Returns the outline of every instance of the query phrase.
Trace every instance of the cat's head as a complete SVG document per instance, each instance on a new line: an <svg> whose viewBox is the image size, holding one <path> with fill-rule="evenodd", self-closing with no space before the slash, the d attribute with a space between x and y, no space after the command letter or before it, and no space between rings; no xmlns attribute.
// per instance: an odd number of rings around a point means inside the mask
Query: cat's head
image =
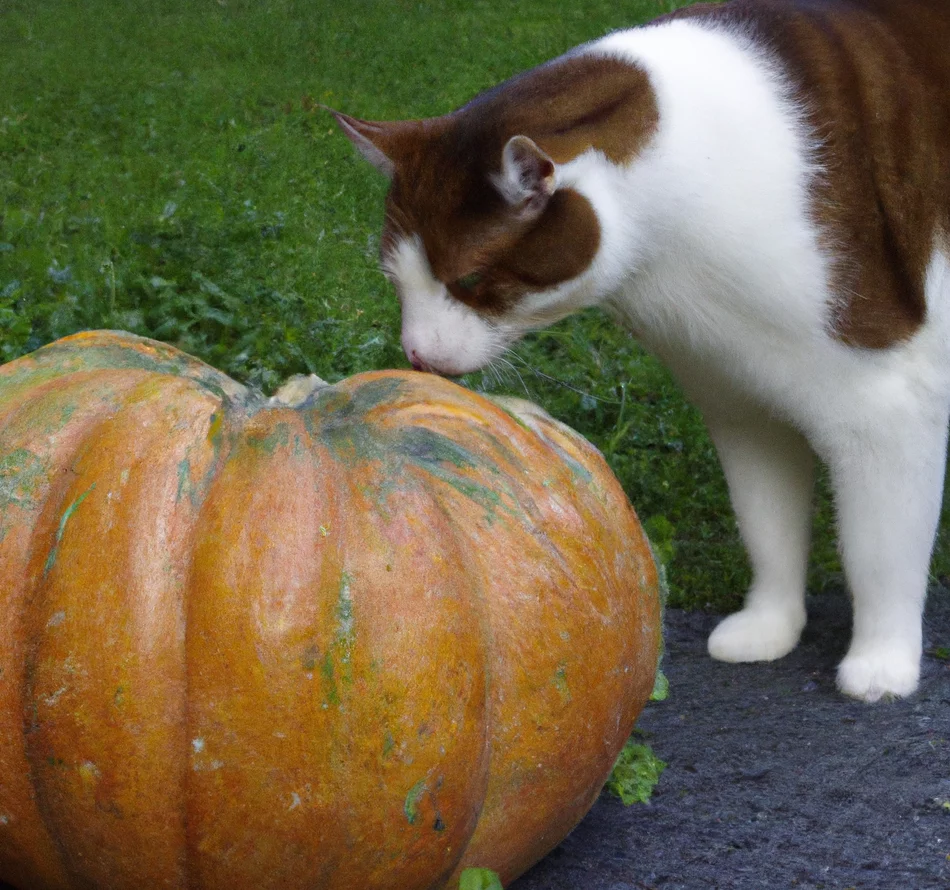
<svg viewBox="0 0 950 890"><path fill-rule="evenodd" d="M381 245L382 268L397 289L402 308L402 344L414 367L455 375L481 368L528 330L540 328L591 302L597 290L595 269L603 239L594 168L621 165L640 150L656 127L656 102L644 71L616 58L577 53L538 68L482 94L452 114L425 120L371 123L336 113L338 124L367 160L391 180Z"/></svg>

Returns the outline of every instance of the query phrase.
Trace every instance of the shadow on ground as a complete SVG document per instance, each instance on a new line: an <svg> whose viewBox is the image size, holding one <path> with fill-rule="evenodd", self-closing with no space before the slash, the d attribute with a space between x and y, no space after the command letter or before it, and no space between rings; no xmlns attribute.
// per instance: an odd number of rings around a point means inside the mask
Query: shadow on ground
<svg viewBox="0 0 950 890"><path fill-rule="evenodd" d="M950 661L950 589L934 588L928 602L922 684L918 693L906 701L866 705L842 697L834 687L835 667L845 650L850 630L850 605L844 593L810 598L808 627L796 652L778 662L762 665L727 665L710 661L704 643L719 616L670 610L666 615L668 700L650 704L637 725L667 766L650 805L626 807L604 794L587 817L556 850L507 890L761 890L766 887L841 890L942 890L950 889Z"/></svg>

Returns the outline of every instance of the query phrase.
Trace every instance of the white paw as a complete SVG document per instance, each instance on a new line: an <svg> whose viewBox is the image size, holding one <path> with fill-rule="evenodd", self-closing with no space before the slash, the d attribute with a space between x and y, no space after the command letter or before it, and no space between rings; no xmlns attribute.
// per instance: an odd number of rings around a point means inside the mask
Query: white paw
<svg viewBox="0 0 950 890"><path fill-rule="evenodd" d="M916 690L920 674L920 652L886 649L862 654L847 655L839 666L837 680L840 690L849 696L869 702L873 702L883 698L906 697Z"/></svg>
<svg viewBox="0 0 950 890"><path fill-rule="evenodd" d="M787 654L796 646L805 623L805 614L792 614L782 611L747 608L728 616L715 629L708 639L708 652L715 659L728 662L772 661Z"/></svg>

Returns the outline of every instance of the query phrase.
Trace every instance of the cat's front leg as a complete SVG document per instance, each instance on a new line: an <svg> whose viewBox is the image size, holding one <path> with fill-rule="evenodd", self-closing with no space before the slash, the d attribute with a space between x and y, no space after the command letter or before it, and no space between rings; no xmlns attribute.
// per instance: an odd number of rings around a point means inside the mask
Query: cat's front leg
<svg viewBox="0 0 950 890"><path fill-rule="evenodd" d="M922 640L922 614L926 593L929 564L939 516L946 454L947 418L946 413L923 421L917 418L887 419L858 439L842 444L828 459L837 506L842 557L853 597L854 615L851 646L838 671L838 685L844 693L868 701L913 693L919 681Z"/></svg>
<svg viewBox="0 0 950 890"><path fill-rule="evenodd" d="M717 416L706 411L706 419L724 471L738 524L753 570L753 581L742 610L724 619L709 637L708 648L712 657L727 662L770 661L784 656L796 646L806 621L804 598L810 535L810 521L814 474L814 456L802 436L795 430L772 419L763 412L745 413L741 418Z"/></svg>

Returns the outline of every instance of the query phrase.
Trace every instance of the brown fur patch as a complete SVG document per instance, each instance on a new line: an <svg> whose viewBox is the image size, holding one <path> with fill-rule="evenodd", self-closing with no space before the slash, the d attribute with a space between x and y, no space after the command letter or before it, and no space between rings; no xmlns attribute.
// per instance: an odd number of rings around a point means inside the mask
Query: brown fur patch
<svg viewBox="0 0 950 890"><path fill-rule="evenodd" d="M837 270L838 303L834 308L836 333L845 343L868 348L885 348L911 336L926 318L925 275L937 232L950 223L950 0L735 0L728 4L687 8L667 18L709 18L747 31L769 48L791 76L797 97L822 143L816 158L827 172L813 184L813 213L832 252L842 258Z"/></svg>
<svg viewBox="0 0 950 890"><path fill-rule="evenodd" d="M600 240L600 230L594 209L586 198L571 189L561 189L555 193L540 220L520 235L481 247L486 259L475 267L482 273L482 279L475 288L465 289L456 284L461 275L448 274L445 278L451 293L462 302L490 314L501 313L527 293L552 287L583 272L595 256Z"/></svg>
<svg viewBox="0 0 950 890"><path fill-rule="evenodd" d="M657 129L658 111L653 91L645 72L629 62L610 57L576 54L557 59L514 78L479 96L454 114L469 126L505 134L502 143L515 134L527 135L558 163L565 163L592 147L616 163L624 163L636 155Z"/></svg>
<svg viewBox="0 0 950 890"><path fill-rule="evenodd" d="M366 124L366 132L394 163L382 248L384 257L401 235L417 234L421 238L435 276L448 285L457 298L487 313L501 314L528 291L552 286L580 275L592 262L600 242L599 223L589 201L578 193L564 188L556 192L540 217L532 221L519 220L491 182L500 171L502 152L507 140L516 135L528 136L558 163L565 163L592 147L619 164L638 153L656 130L658 107L644 71L618 59L577 55L559 59L519 76L479 96L455 112L436 119L392 124ZM475 271L483 277L477 288L463 289L456 282Z"/></svg>

